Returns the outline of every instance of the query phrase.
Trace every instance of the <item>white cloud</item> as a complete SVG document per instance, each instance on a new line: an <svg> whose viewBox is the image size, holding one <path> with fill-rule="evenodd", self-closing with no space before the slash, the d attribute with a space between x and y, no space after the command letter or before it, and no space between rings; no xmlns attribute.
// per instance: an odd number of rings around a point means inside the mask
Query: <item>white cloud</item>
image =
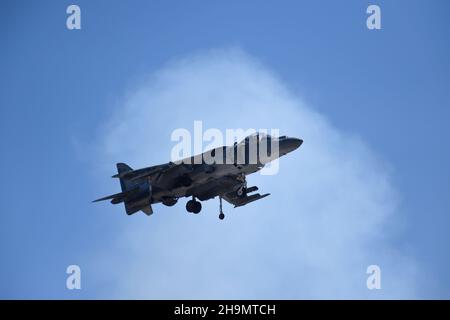
<svg viewBox="0 0 450 320"><path fill-rule="evenodd" d="M238 50L216 50L171 63L152 76L135 91L130 91L117 112L103 130L101 154L101 162L111 167L116 161L128 162L133 168L168 162L174 142L170 142L170 133L177 128L192 129L194 120L202 120L205 128L280 128L280 133L301 138L305 141L301 148L281 159L279 173L274 176L251 175L248 179L250 185L258 184L262 192L270 192L272 196L237 209L225 204L226 220L218 221L218 199L204 203L202 212L197 216L185 212L183 199L174 207L154 206L155 214L150 217L140 214L123 218L123 231L109 251L101 254L94 263L101 267L100 283L108 283L108 296L122 298L413 298L416 294L414 279L416 263L396 250L391 240L397 230L398 216L396 210L397 194L389 181L389 172L361 139L340 131L329 124L324 117L302 102L300 98L288 91L281 81L253 58ZM382 291L369 291L366 287L366 267L371 264L379 264L382 271Z"/></svg>

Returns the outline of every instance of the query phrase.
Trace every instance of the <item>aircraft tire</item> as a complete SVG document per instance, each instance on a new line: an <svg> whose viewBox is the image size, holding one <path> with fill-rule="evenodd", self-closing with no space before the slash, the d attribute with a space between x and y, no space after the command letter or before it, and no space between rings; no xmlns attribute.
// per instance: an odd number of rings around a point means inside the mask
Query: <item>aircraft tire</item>
<svg viewBox="0 0 450 320"><path fill-rule="evenodd" d="M192 200L189 200L186 204L186 211L192 213L194 208L194 203L196 203Z"/></svg>
<svg viewBox="0 0 450 320"><path fill-rule="evenodd" d="M193 208L192 213L197 214L201 211L202 207L202 206L201 202L197 201L196 200L193 204Z"/></svg>

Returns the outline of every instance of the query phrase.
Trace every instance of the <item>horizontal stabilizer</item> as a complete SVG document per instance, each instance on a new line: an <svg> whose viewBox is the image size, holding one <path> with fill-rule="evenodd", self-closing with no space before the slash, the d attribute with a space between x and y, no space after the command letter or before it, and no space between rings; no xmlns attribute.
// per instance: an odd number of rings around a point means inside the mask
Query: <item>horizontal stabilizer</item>
<svg viewBox="0 0 450 320"><path fill-rule="evenodd" d="M101 201L108 200L112 199L113 201L111 202L115 204L121 202L126 198L135 192L138 189L134 189L130 190L107 196L97 199L91 202L97 202Z"/></svg>
<svg viewBox="0 0 450 320"><path fill-rule="evenodd" d="M122 193L123 192L119 193L103 197L104 198L100 198L93 201L91 202L96 202L112 199L121 197L124 194Z"/></svg>

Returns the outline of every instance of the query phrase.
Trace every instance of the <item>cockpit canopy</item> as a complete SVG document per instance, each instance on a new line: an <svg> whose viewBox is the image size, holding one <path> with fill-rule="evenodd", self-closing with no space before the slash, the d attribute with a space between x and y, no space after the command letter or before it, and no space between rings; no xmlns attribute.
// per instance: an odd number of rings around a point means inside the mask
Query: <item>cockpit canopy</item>
<svg viewBox="0 0 450 320"><path fill-rule="evenodd" d="M272 136L268 134L261 132L256 132L248 136L239 143L244 143L249 141L251 140L260 141L263 139L271 140L272 138Z"/></svg>

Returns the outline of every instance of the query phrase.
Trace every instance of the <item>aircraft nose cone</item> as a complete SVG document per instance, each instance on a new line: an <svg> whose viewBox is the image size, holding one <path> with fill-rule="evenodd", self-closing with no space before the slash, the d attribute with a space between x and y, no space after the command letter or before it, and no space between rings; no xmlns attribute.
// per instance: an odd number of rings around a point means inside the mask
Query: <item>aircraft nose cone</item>
<svg viewBox="0 0 450 320"><path fill-rule="evenodd" d="M303 140L302 139L294 138L286 138L280 142L280 148L282 153L285 154L294 150L301 146L301 145L303 142Z"/></svg>
<svg viewBox="0 0 450 320"><path fill-rule="evenodd" d="M302 139L294 138L287 138L285 141L286 149L289 149L287 150L292 151L298 148L303 142L303 140Z"/></svg>
<svg viewBox="0 0 450 320"><path fill-rule="evenodd" d="M289 144L293 151L294 150L301 146L303 142L303 140L302 139L294 138L290 138L287 140L291 140L289 142Z"/></svg>

